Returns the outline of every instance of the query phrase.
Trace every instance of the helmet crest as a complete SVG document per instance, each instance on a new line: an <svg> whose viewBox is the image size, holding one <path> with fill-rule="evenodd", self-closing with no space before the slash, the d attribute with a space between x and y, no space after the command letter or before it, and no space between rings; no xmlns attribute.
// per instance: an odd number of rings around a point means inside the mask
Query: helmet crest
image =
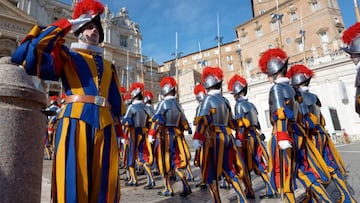
<svg viewBox="0 0 360 203"><path fill-rule="evenodd" d="M265 52L264 52L259 61L259 65L263 73L269 73L269 70L268 70L270 63L272 60L276 60L283 64L278 64L281 65L281 66L285 64L287 59L287 55L286 54L282 49L278 48L272 48L274 49L269 49Z"/></svg>
<svg viewBox="0 0 360 203"><path fill-rule="evenodd" d="M286 75L286 78L287 76L290 80L295 74L299 74L299 73L304 75L309 78L310 76L311 78L314 74L314 72L310 69L304 65L300 64L295 65L291 66L291 67L288 71Z"/></svg>
<svg viewBox="0 0 360 203"><path fill-rule="evenodd" d="M94 15L99 14L99 15L103 14L104 10L104 7L102 3L98 1L94 0L83 0L81 1L76 3L73 13L73 19L75 19L79 17L83 14Z"/></svg>
<svg viewBox="0 0 360 203"><path fill-rule="evenodd" d="M219 67L211 67L207 66L209 67L205 67L202 74L202 81L205 88L207 89L214 86L215 85L221 83L223 79L223 72L221 68Z"/></svg>

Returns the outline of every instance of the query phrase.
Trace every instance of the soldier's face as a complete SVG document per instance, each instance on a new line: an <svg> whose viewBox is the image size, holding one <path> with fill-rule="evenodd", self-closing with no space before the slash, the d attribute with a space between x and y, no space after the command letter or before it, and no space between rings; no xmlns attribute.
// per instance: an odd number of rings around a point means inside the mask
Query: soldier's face
<svg viewBox="0 0 360 203"><path fill-rule="evenodd" d="M359 63L360 59L360 55L358 54L351 54L350 57L355 65L357 65Z"/></svg>
<svg viewBox="0 0 360 203"><path fill-rule="evenodd" d="M91 22L91 23L86 24L82 33L86 39L87 43L91 45L97 45L99 43L99 39L100 37L98 28L95 24Z"/></svg>

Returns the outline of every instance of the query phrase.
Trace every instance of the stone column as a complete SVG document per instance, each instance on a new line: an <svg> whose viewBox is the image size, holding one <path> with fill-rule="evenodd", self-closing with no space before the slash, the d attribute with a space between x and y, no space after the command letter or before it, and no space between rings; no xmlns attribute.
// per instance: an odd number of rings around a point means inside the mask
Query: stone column
<svg viewBox="0 0 360 203"><path fill-rule="evenodd" d="M43 136L46 131L46 116L41 113L41 108L46 107L46 94L36 89L31 79L22 68L11 63L10 57L2 57L0 60L0 202L4 203L13 202L40 202L41 198L42 167L43 161Z"/></svg>

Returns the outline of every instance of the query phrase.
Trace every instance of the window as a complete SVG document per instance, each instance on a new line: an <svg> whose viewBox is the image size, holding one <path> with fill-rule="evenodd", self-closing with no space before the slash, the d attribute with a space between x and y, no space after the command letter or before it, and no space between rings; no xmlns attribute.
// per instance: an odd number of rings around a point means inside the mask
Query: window
<svg viewBox="0 0 360 203"><path fill-rule="evenodd" d="M204 53L205 58L206 57L209 57L210 55L210 53L208 51Z"/></svg>
<svg viewBox="0 0 360 203"><path fill-rule="evenodd" d="M261 15L265 13L267 11L265 10L260 10L259 13Z"/></svg>
<svg viewBox="0 0 360 203"><path fill-rule="evenodd" d="M225 47L225 52L230 52L231 51L231 47L229 46L227 47Z"/></svg>
<svg viewBox="0 0 360 203"><path fill-rule="evenodd" d="M123 35L120 35L120 46L125 47L129 46L128 45L128 37Z"/></svg>
<svg viewBox="0 0 360 203"><path fill-rule="evenodd" d="M316 0L312 0L311 3L311 8L313 12L315 12L319 10L320 10L320 6Z"/></svg>
<svg viewBox="0 0 360 203"><path fill-rule="evenodd" d="M234 69L234 68L233 64L228 64L228 69L229 71L233 71Z"/></svg>
<svg viewBox="0 0 360 203"><path fill-rule="evenodd" d="M322 31L324 32L320 32L319 34L321 41L321 42L326 43L330 42L329 41L328 36L326 31Z"/></svg>
<svg viewBox="0 0 360 203"><path fill-rule="evenodd" d="M261 29L257 29L256 32L256 37L259 38L263 35L262 30Z"/></svg>
<svg viewBox="0 0 360 203"><path fill-rule="evenodd" d="M231 55L226 57L228 62L232 61L233 60L233 56Z"/></svg>
<svg viewBox="0 0 360 203"><path fill-rule="evenodd" d="M241 37L241 42L244 44L248 42L247 36L246 35Z"/></svg>
<svg viewBox="0 0 360 203"><path fill-rule="evenodd" d="M299 52L303 52L304 48L304 44L301 38L297 40L297 47Z"/></svg>
<svg viewBox="0 0 360 203"><path fill-rule="evenodd" d="M251 63L251 61L247 60L246 63L246 68L249 73L253 68L253 67Z"/></svg>
<svg viewBox="0 0 360 203"><path fill-rule="evenodd" d="M278 21L276 20L272 21L271 22L271 30L273 31L278 29Z"/></svg>
<svg viewBox="0 0 360 203"><path fill-rule="evenodd" d="M296 12L292 12L291 14L290 12L290 21L293 22L297 21L298 19L297 20L297 16Z"/></svg>

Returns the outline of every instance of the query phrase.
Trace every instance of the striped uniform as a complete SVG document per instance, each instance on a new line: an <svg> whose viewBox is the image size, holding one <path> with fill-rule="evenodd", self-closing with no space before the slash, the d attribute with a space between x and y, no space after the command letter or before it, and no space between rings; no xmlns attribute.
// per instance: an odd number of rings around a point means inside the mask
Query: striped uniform
<svg viewBox="0 0 360 203"><path fill-rule="evenodd" d="M23 65L27 73L46 80L56 80L61 79L66 95L88 95L104 97L111 107L107 108L91 103L78 102L66 103L59 115L59 121L56 134L55 147L55 159L53 163L52 192L52 201L57 202L120 202L120 187L118 175L118 150L114 123L118 121L118 117L126 110L121 98L120 87L114 66L100 55L90 51L73 51L64 46L64 36L71 30L71 23L65 18L47 27L35 26L25 38L14 54L12 60L16 63Z"/></svg>

